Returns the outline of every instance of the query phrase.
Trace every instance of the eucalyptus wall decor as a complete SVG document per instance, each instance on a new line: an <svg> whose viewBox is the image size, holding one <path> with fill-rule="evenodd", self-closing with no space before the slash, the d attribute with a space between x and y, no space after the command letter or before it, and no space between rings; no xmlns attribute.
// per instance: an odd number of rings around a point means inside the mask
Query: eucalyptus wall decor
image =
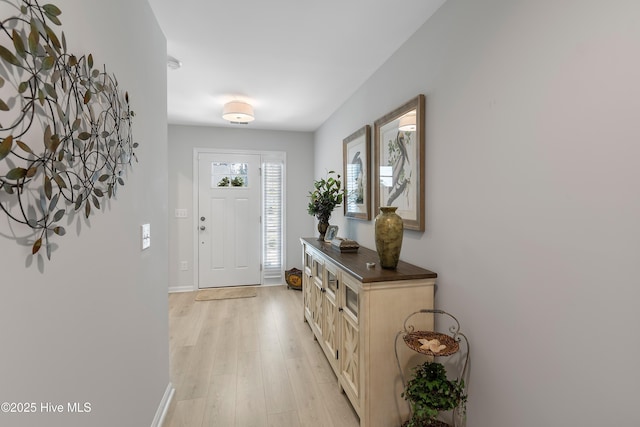
<svg viewBox="0 0 640 427"><path fill-rule="evenodd" d="M14 223L30 228L29 243L33 255L45 247L47 258L51 258L51 238L66 234L61 220L79 210L88 218L92 212L101 211L101 202L114 196L118 187L124 184L124 171L135 156L134 149L139 145L132 141L131 125L134 114L129 105L128 93L120 91L115 77L107 73L106 68L95 68L92 54L79 56L69 52L64 32L57 33L54 28L61 25L59 8L52 4L39 5L35 0L0 0L0 10L15 9L14 16L2 16L0 24L0 209L8 217L10 229L15 231Z"/></svg>

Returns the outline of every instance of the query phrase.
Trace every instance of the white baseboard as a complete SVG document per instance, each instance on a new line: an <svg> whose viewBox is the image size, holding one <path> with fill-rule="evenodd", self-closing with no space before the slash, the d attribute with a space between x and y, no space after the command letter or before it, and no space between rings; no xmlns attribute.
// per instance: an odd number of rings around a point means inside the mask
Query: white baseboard
<svg viewBox="0 0 640 427"><path fill-rule="evenodd" d="M186 286L179 286L169 287L168 289L168 293L194 292L200 289L196 288L195 288L189 285ZM276 279L278 280L272 282L268 282L258 286L266 287L275 286L283 286L287 285L280 280L282 279Z"/></svg>
<svg viewBox="0 0 640 427"><path fill-rule="evenodd" d="M159 406L154 417L151 427L162 427L163 423L172 399L174 395L175 390L170 381L166 389Z"/></svg>
<svg viewBox="0 0 640 427"><path fill-rule="evenodd" d="M169 287L168 292L171 293L187 292L191 292L197 290L192 286L188 285L186 286L181 286Z"/></svg>

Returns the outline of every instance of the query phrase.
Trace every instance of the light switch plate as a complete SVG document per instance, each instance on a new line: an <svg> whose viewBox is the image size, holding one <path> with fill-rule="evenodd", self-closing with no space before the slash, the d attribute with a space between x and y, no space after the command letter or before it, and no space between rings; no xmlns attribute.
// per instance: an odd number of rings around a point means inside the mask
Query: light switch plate
<svg viewBox="0 0 640 427"><path fill-rule="evenodd" d="M150 224L142 224L141 227L142 248L142 250L144 250L150 247Z"/></svg>
<svg viewBox="0 0 640 427"><path fill-rule="evenodd" d="M187 209L175 209L175 217L178 218L187 218Z"/></svg>

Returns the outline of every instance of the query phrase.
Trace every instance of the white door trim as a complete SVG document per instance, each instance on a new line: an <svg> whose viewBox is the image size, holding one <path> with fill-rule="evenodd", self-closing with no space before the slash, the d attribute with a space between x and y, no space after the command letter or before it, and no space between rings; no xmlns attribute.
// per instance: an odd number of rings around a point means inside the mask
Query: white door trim
<svg viewBox="0 0 640 427"><path fill-rule="evenodd" d="M192 232L193 252L193 291L199 290L199 254L198 213L199 183L198 169L199 171L199 163L198 158L199 154L253 154L261 156L261 162L267 157L281 157L285 166L283 177L283 207L283 223L286 224L286 153L281 151L244 150L236 149L225 149L197 147L193 148L192 169L192 220L193 228ZM286 268L286 226L283 229L283 269ZM261 271L260 278L262 285L264 282L263 271ZM263 248L262 233L260 234L261 246Z"/></svg>

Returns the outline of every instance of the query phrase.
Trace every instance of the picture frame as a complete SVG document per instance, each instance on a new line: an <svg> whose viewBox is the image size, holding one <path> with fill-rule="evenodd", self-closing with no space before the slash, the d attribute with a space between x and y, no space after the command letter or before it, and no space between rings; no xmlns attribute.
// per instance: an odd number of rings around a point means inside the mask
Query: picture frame
<svg viewBox="0 0 640 427"><path fill-rule="evenodd" d="M325 236L325 242L330 242L337 237L337 235L339 228L337 225L329 225L326 231Z"/></svg>
<svg viewBox="0 0 640 427"><path fill-rule="evenodd" d="M425 96L421 94L375 121L374 126L374 202L375 212L379 211L380 206L397 206L396 213L403 218L404 229L424 231L425 227L425 174L424 163L425 131L424 127L425 117Z"/></svg>
<svg viewBox="0 0 640 427"><path fill-rule="evenodd" d="M370 165L371 139L371 128L368 124L361 128L343 140L343 177L344 181L345 197L343 204L345 217L353 219L366 220L371 220L371 175L369 171Z"/></svg>

